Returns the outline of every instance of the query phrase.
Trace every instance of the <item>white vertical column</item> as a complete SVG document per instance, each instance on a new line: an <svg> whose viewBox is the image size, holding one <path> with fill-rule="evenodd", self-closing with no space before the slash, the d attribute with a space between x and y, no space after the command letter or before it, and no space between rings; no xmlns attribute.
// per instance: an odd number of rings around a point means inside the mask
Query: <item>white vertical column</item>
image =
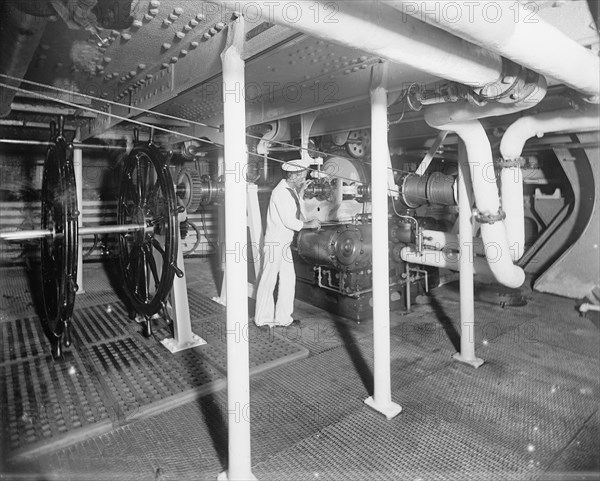
<svg viewBox="0 0 600 481"><path fill-rule="evenodd" d="M172 311L174 338L166 338L160 341L172 354L177 352L206 344L206 341L192 332L185 270L185 265L181 240L177 231L177 266L184 274L181 278L177 276L174 277L173 286L171 291ZM184 214L179 214L180 222Z"/></svg>
<svg viewBox="0 0 600 481"><path fill-rule="evenodd" d="M472 210L473 197L471 186L471 178L465 145L463 141L459 139L459 149L458 153L459 163L457 186L458 190L459 220L459 244L460 248L459 269L460 304L460 325L461 333L459 353L454 354L453 359L468 364L476 368L483 364L483 360L475 357L474 338L474 264Z"/></svg>
<svg viewBox="0 0 600 481"><path fill-rule="evenodd" d="M366 404L385 415L390 420L401 412L401 407L391 400L390 348L389 266L388 247L388 170L389 152L387 134L387 90L385 86L387 71L384 63L374 67L370 96L371 100L371 161L372 251L373 255L372 271L374 355L374 395L365 400Z"/></svg>
<svg viewBox="0 0 600 481"><path fill-rule="evenodd" d="M249 392L249 350L248 335L247 265L242 254L247 242L246 222L247 202L246 181L242 174L246 172L247 157L246 148L245 102L242 93L244 86L244 61L242 57L244 42L244 19L240 16L237 20L229 24L226 47L221 55L223 74L224 132L225 222L225 264L227 304L226 308L227 326L228 455L229 465L227 470L219 475L219 479L236 480L249 480L256 479L251 472L251 444L249 410L250 397Z"/></svg>
<svg viewBox="0 0 600 481"><path fill-rule="evenodd" d="M73 151L73 162L76 187L77 205L77 209L79 210L78 223L79 230L83 227L83 162L82 147L75 147ZM78 237L77 258L77 277L76 281L78 286L77 294L81 294L85 293L83 282L83 237ZM80 139L80 131L78 127L74 139L74 143L79 143Z"/></svg>

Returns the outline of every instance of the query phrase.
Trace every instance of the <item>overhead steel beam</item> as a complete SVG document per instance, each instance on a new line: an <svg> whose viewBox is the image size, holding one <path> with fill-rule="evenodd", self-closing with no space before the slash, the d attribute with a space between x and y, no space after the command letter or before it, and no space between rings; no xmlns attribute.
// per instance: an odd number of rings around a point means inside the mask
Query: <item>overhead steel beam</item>
<svg viewBox="0 0 600 481"><path fill-rule="evenodd" d="M380 1L305 2L231 1L214 2L239 11L257 22L269 22L289 27L314 37L326 40L381 57L395 63L416 68L431 75L475 87L480 87L498 80L502 73L502 60L499 55L413 18Z"/></svg>

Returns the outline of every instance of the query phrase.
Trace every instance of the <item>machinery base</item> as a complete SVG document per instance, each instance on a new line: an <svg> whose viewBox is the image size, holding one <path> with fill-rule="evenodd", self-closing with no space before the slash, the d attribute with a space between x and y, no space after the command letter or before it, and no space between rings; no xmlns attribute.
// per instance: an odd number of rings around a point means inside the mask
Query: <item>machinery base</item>
<svg viewBox="0 0 600 481"><path fill-rule="evenodd" d="M318 286L299 281L296 285L296 297L301 300L332 313L358 322L372 318L372 292L362 294L358 297L350 297L320 288ZM390 310L397 310L403 308L405 304L404 297L405 286L392 286L389 291L390 303Z"/></svg>

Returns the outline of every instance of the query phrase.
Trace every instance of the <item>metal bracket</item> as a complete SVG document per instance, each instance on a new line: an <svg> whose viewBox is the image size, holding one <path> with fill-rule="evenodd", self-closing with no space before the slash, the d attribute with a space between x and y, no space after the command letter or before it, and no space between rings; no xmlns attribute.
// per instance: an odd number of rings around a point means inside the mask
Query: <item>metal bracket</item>
<svg viewBox="0 0 600 481"><path fill-rule="evenodd" d="M483 224L493 224L496 222L504 220L506 216L505 212L500 208L497 214L481 214L480 212L474 213L473 217L478 223Z"/></svg>
<svg viewBox="0 0 600 481"><path fill-rule="evenodd" d="M499 168L512 168L516 167L523 168L526 161L524 157L518 157L513 159L506 159L500 158L495 161L494 165Z"/></svg>

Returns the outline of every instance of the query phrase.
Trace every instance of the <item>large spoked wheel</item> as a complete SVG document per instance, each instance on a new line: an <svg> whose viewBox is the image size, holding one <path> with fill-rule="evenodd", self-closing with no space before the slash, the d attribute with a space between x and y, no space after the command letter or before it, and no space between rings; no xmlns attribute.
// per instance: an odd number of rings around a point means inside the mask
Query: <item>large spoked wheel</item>
<svg viewBox="0 0 600 481"><path fill-rule="evenodd" d="M75 300L77 271L78 213L72 147L60 134L48 148L43 171L41 229L53 231L53 235L41 239L42 292L45 313L42 321L47 329L51 343L53 356L58 359L62 353L61 342L63 338L66 346L71 344L70 328Z"/></svg>
<svg viewBox="0 0 600 481"><path fill-rule="evenodd" d="M174 275L178 270L176 265L177 247L179 239L179 228L177 202L174 185L166 162L156 146L150 143L136 145L125 161L124 170L120 186L117 213L117 223L123 225L130 224L143 225L146 229L139 229L119 235L120 261L125 290L133 309L147 318L147 335L151 333L149 318L164 307L164 303L172 288Z"/></svg>

